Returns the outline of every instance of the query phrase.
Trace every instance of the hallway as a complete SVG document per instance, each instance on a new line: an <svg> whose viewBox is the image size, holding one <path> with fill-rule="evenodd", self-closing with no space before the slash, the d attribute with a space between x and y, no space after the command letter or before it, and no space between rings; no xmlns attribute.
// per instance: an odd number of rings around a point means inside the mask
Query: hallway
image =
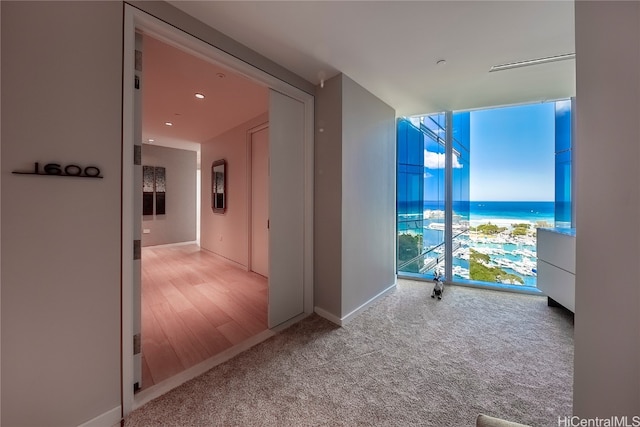
<svg viewBox="0 0 640 427"><path fill-rule="evenodd" d="M142 390L173 376L267 329L268 282L266 278L255 273L246 271L236 264L224 258L200 249L196 244L145 247L142 251Z"/></svg>

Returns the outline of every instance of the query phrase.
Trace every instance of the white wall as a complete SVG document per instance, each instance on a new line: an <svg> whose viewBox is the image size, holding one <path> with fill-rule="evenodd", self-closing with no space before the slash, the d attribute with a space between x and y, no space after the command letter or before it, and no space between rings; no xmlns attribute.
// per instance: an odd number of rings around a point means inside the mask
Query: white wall
<svg viewBox="0 0 640 427"><path fill-rule="evenodd" d="M342 234L343 238L342 253L342 269L343 291L342 307L343 315L347 315L377 295L396 283L395 269L396 147L395 110L343 74L342 139Z"/></svg>
<svg viewBox="0 0 640 427"><path fill-rule="evenodd" d="M640 72L640 2L599 2L577 1L576 6L576 75L577 79L576 116L576 206L576 296L574 394L574 414L583 417L602 417L640 415L640 262L640 231L638 224L640 217Z"/></svg>
<svg viewBox="0 0 640 427"><path fill-rule="evenodd" d="M248 200L247 164L248 160L247 143L248 130L268 121L268 114L265 113L221 135L203 143L201 147L202 182L201 197L201 232L200 241L201 247L231 260L246 267L248 263ZM213 213L211 206L211 166L214 160L225 159L227 163L226 177L227 193L227 208L225 214Z"/></svg>
<svg viewBox="0 0 640 427"><path fill-rule="evenodd" d="M121 348L121 208L122 90L123 3L119 1L65 2L19 2L1 1L2 118L1 245L1 394L1 424L5 426L74 426L107 414L100 421L115 424L120 416ZM309 93L315 91L312 84L164 2L131 2L173 26L180 28L248 63L258 66L272 75ZM27 168L35 161L56 161L99 166L105 179L94 180L11 175L11 170Z"/></svg>
<svg viewBox="0 0 640 427"><path fill-rule="evenodd" d="M122 2L13 2L1 1L2 117L2 215L1 254L2 426L71 426L79 424L120 406L120 219L122 72ZM28 168L35 161L95 165L101 169L104 179L88 179L13 175L10 171Z"/></svg>
<svg viewBox="0 0 640 427"><path fill-rule="evenodd" d="M317 89L316 133L315 258L315 305L323 312L342 321L364 305L395 284L395 186L395 158L396 154L395 111L348 77L342 74L326 82L324 88Z"/></svg>
<svg viewBox="0 0 640 427"><path fill-rule="evenodd" d="M147 246L192 241L196 241L196 181L197 153L194 151L144 144L142 144L142 164L148 166L165 167L166 180L166 213L162 215L144 215L142 221L142 228L150 231L150 233L142 235L142 245Z"/></svg>

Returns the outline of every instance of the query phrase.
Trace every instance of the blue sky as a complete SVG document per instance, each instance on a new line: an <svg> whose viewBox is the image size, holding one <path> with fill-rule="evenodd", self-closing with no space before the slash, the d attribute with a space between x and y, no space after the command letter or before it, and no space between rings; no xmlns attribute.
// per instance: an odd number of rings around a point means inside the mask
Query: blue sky
<svg viewBox="0 0 640 427"><path fill-rule="evenodd" d="M554 201L554 170L555 126L554 103L540 103L527 105L475 111L471 112L470 121L470 201Z"/></svg>

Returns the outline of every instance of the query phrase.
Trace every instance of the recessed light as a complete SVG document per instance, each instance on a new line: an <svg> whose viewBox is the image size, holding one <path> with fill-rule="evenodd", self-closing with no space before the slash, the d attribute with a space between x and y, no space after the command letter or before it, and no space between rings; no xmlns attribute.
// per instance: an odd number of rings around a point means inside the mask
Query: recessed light
<svg viewBox="0 0 640 427"><path fill-rule="evenodd" d="M195 93L195 97L199 99L204 99L205 97L205 95L201 93Z"/></svg>
<svg viewBox="0 0 640 427"><path fill-rule="evenodd" d="M173 126L173 123L171 122L165 122L165 125L168 126Z"/></svg>
<svg viewBox="0 0 640 427"><path fill-rule="evenodd" d="M441 59L437 61L436 64L437 65L441 66L446 64L446 60L445 59Z"/></svg>
<svg viewBox="0 0 640 427"><path fill-rule="evenodd" d="M215 75L219 78L225 78L226 76L226 75L222 73L218 73Z"/></svg>
<svg viewBox="0 0 640 427"><path fill-rule="evenodd" d="M150 143L152 143L156 140L152 139L148 139L149 144Z"/></svg>

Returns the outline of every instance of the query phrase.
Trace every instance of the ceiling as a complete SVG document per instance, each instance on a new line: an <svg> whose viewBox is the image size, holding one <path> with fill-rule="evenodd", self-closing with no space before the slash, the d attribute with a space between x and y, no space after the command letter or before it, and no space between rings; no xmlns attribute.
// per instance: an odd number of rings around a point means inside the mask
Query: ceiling
<svg viewBox="0 0 640 427"><path fill-rule="evenodd" d="M315 84L341 71L396 109L399 115L413 115L449 110L461 110L569 97L575 95L575 60L571 60L490 73L489 68L494 65L575 52L574 33L574 1L535 1L271 1L169 1L173 5ZM445 59L447 64L440 66L436 64L439 59Z"/></svg>
<svg viewBox="0 0 640 427"><path fill-rule="evenodd" d="M191 55L148 36L143 36L142 91L142 132L143 142L158 145L197 151L200 143L219 135L267 111L268 107L268 89L240 75L209 62ZM200 100L194 96L199 92L206 97ZM166 122L173 123L169 127Z"/></svg>
<svg viewBox="0 0 640 427"><path fill-rule="evenodd" d="M393 107L399 117L449 110L465 110L565 98L575 95L575 60L561 61L489 73L490 66L575 52L573 1L477 1L169 1L171 4L315 84L342 72ZM206 140L267 110L267 89L246 79L156 41L145 43L144 136L199 142ZM204 103L192 97L195 91L207 91ZM163 123L171 118L175 123L170 129ZM214 76L221 72L227 76L223 79ZM436 64L444 58L445 65Z"/></svg>

